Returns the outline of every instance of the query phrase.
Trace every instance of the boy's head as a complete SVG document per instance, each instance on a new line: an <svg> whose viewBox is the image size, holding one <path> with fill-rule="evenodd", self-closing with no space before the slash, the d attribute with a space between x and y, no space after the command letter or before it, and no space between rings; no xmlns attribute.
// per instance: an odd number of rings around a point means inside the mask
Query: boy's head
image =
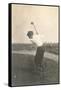
<svg viewBox="0 0 61 90"><path fill-rule="evenodd" d="M27 35L31 40L33 37L33 31L28 31Z"/></svg>

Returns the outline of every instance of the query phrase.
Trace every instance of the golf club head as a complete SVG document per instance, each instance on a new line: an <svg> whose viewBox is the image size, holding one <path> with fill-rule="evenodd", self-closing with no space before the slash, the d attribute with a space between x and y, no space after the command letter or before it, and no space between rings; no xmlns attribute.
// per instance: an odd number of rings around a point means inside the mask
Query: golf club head
<svg viewBox="0 0 61 90"><path fill-rule="evenodd" d="M31 22L32 26L34 23L35 22Z"/></svg>

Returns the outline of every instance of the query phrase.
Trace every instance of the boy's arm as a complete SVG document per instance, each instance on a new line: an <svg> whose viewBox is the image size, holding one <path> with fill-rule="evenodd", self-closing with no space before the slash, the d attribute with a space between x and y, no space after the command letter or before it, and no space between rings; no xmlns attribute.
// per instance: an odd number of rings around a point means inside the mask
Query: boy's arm
<svg viewBox="0 0 61 90"><path fill-rule="evenodd" d="M33 45L37 46L37 45L33 40L29 40L31 41Z"/></svg>

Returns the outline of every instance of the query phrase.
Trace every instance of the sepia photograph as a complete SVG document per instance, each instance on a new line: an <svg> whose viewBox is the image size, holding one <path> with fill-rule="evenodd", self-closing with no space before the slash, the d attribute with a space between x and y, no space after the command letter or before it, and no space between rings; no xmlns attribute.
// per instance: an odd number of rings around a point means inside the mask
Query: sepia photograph
<svg viewBox="0 0 61 90"><path fill-rule="evenodd" d="M48 5L28 4L16 4L12 3L14 4L10 4L10 8L11 12L10 11L11 18L9 20L11 21L9 26L10 26L11 38L11 57L9 62L11 62L9 66L10 66L9 73L10 74L9 77L11 82L11 86L22 86L39 85L44 85L55 84L59 84L59 42L60 44L59 39L59 6L55 5Z"/></svg>

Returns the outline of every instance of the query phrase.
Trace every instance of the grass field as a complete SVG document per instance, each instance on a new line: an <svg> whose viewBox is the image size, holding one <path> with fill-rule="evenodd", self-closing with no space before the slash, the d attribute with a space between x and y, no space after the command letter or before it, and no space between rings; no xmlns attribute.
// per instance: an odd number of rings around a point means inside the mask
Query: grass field
<svg viewBox="0 0 61 90"><path fill-rule="evenodd" d="M35 47L31 45L21 45L17 44L19 45L14 45L12 50L15 51L19 51L22 53L16 53L12 52L12 86L18 86L22 85L20 86L25 85L32 85L47 84L52 84L59 83L59 73L58 66L59 68L58 63L58 59L55 57L56 60L52 60L55 58L50 59L52 58L48 58L48 57L48 53L49 53L50 53L50 50L48 49L52 49L48 47L48 45L44 47L46 48L45 51L46 53L47 51L49 52L46 54L47 57L45 57L43 58L42 69L40 69L40 67L36 69L35 66L35 60L34 62L35 55L32 51L36 52L36 47ZM52 54L54 52L53 56L54 55L58 56L58 49L54 49L56 48L58 48L56 44L56 46L55 46L53 51ZM26 52L27 50L27 54ZM55 52L56 50L56 54Z"/></svg>

